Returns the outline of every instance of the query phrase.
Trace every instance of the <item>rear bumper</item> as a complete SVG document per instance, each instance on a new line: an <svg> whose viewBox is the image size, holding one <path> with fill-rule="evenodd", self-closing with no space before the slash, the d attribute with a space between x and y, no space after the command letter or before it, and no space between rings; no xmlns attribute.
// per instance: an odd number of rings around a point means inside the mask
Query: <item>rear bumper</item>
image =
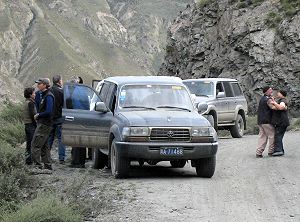
<svg viewBox="0 0 300 222"><path fill-rule="evenodd" d="M218 146L218 142L210 143L167 143L169 144L161 143L144 143L122 142L116 142L116 147L121 156L127 158L132 159L161 160L184 159L188 160L204 158L211 157L217 154ZM179 147L184 149L183 155L179 156L164 156L160 154L160 148L164 148L173 147Z"/></svg>

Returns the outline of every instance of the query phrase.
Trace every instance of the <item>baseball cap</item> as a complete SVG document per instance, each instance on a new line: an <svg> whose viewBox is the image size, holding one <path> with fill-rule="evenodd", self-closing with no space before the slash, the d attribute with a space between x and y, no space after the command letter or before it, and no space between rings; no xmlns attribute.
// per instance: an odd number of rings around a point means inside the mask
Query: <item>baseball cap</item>
<svg viewBox="0 0 300 222"><path fill-rule="evenodd" d="M41 83L46 85L49 86L50 86L50 80L47 78L39 78L39 79L35 81L35 83L40 84L41 84Z"/></svg>

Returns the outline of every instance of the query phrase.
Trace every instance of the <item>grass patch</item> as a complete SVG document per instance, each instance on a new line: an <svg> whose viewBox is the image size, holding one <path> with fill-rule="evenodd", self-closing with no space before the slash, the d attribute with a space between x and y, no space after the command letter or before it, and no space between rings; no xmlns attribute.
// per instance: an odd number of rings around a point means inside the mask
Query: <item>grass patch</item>
<svg viewBox="0 0 300 222"><path fill-rule="evenodd" d="M79 222L83 220L82 216L76 212L73 208L68 205L64 203L57 197L53 195L49 195L45 196L41 195L35 199L31 202L26 204L22 204L17 211L9 212L3 215L0 218L2 222L12 222L10 221L19 222L29 222L27 221L34 222Z"/></svg>

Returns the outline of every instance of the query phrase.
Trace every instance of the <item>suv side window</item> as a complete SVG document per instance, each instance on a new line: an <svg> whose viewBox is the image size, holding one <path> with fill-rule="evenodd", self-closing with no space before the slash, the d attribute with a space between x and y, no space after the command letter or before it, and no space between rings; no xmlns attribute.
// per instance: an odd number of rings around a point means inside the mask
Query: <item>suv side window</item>
<svg viewBox="0 0 300 222"><path fill-rule="evenodd" d="M235 96L242 96L243 94L241 89L238 83L236 82L232 82L231 85Z"/></svg>
<svg viewBox="0 0 300 222"><path fill-rule="evenodd" d="M224 89L223 84L220 82L218 82L216 86L216 94L217 96L219 92L225 92Z"/></svg>
<svg viewBox="0 0 300 222"><path fill-rule="evenodd" d="M234 95L231 87L230 82L223 82L223 83L225 90L226 97L234 97Z"/></svg>
<svg viewBox="0 0 300 222"><path fill-rule="evenodd" d="M96 103L100 101L99 98L95 92L90 88L84 85L79 85L75 84L73 85L65 85L64 88L65 95L64 97L66 106L64 106L68 109L91 110L94 110L95 106Z"/></svg>
<svg viewBox="0 0 300 222"><path fill-rule="evenodd" d="M107 107L113 112L114 112L116 100L116 91L117 87L114 83L110 83L112 84L109 84L109 88L107 93L106 98L104 101Z"/></svg>
<svg viewBox="0 0 300 222"><path fill-rule="evenodd" d="M105 102L106 96L108 92L110 85L108 82L104 82L101 88L101 90L99 94L100 96L101 101Z"/></svg>

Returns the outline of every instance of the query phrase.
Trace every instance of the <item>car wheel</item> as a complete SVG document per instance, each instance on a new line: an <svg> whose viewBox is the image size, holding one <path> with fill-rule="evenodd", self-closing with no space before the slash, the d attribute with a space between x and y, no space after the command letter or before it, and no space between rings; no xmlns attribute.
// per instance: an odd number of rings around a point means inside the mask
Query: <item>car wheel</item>
<svg viewBox="0 0 300 222"><path fill-rule="evenodd" d="M92 154L94 155L92 156L93 162L93 168L96 169L103 169L107 164L108 160L108 156L102 153L98 148L94 148Z"/></svg>
<svg viewBox="0 0 300 222"><path fill-rule="evenodd" d="M216 163L216 156L212 156L214 157L206 158L205 158L197 160L196 166L196 170L197 176L206 178L210 178L214 175Z"/></svg>
<svg viewBox="0 0 300 222"><path fill-rule="evenodd" d="M111 155L111 171L113 176L118 179L120 178L124 178L128 177L129 166L129 162L127 158L122 157L116 148L115 139L112 141L110 153Z"/></svg>
<svg viewBox="0 0 300 222"><path fill-rule="evenodd" d="M186 164L186 160L173 160L175 161L170 161L171 166L174 168L183 168Z"/></svg>
<svg viewBox="0 0 300 222"><path fill-rule="evenodd" d="M215 121L215 117L212 115L207 115L207 119L210 123L213 128L217 131L218 131L218 129L217 125Z"/></svg>
<svg viewBox="0 0 300 222"><path fill-rule="evenodd" d="M239 114L238 113L237 118L235 122L235 125L231 127L230 128L230 132L233 138L239 138L243 137L244 133L244 121L243 117Z"/></svg>

